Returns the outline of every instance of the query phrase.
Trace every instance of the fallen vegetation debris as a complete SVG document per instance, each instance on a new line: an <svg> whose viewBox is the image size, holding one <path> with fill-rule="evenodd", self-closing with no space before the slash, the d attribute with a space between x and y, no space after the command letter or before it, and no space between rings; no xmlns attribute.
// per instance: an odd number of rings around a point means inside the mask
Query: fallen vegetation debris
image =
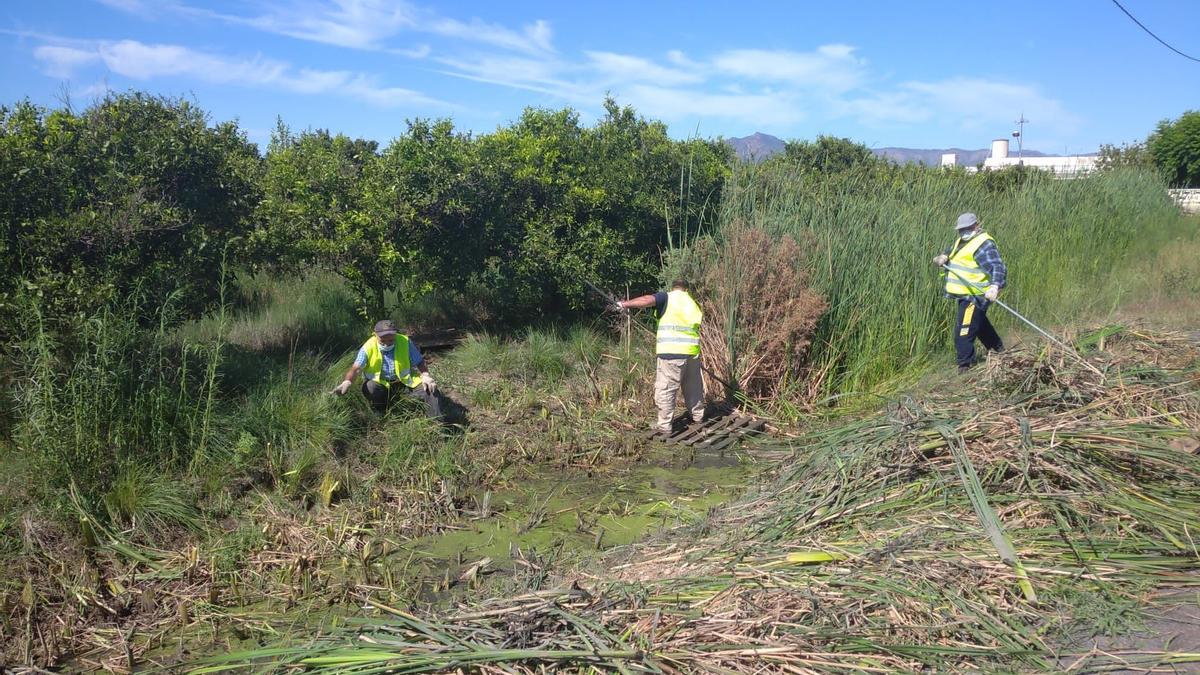
<svg viewBox="0 0 1200 675"><path fill-rule="evenodd" d="M836 423L791 443L795 455L781 465L775 482L721 513L708 536L649 544L596 579L426 616L372 603L379 615L295 646L231 654L206 662L204 673L255 664L268 670L304 666L315 672L358 672L376 668L418 673L469 668L483 672L537 672L546 667L643 672L758 672L764 667L795 672L954 670L965 668L1092 671L1120 666L1144 668L1200 662L1199 654L1147 649L1115 653L1081 647L1094 634L1125 631L1138 622L1139 608L1157 587L1199 585L1200 456L1191 451L1200 430L1196 345L1184 336L1126 330L1106 336L1106 351L1087 356L1098 374L1051 351L1016 350L991 359L975 381L899 398L877 415ZM1011 543L1012 554L998 553L980 519L978 499L965 490L961 459L969 459L974 481Z"/></svg>

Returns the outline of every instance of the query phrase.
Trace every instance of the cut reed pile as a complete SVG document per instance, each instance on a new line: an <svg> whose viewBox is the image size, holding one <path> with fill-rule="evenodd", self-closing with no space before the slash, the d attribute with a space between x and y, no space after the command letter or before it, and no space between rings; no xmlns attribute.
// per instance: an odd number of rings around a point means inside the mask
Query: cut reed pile
<svg viewBox="0 0 1200 675"><path fill-rule="evenodd" d="M1161 585L1200 585L1200 556L1195 539L1200 528L1200 404L1196 346L1184 337L1127 330L1097 340L1106 350L1086 357L1101 375L1050 352L1015 351L993 361L973 379L952 380L927 395L902 397L880 414L818 431L794 444L795 454L771 485L726 511L705 538L695 531L644 549L597 580L571 582L558 591L487 601L446 614L422 616L363 599L376 616L355 626L289 646L230 655L206 664L210 672L255 664L267 671L306 666L314 672L429 672L434 671L539 672L548 667L643 672L806 672L948 670L971 668L1097 670L1200 662L1200 654L1149 650L1109 654L1079 646L1094 634L1133 626L1148 590Z"/></svg>

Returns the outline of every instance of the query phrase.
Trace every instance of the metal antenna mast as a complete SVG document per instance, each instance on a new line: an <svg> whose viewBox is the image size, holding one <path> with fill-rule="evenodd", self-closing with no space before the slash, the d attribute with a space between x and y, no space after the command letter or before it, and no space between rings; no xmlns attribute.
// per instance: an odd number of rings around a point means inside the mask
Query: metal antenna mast
<svg viewBox="0 0 1200 675"><path fill-rule="evenodd" d="M1014 131L1012 135L1018 139L1018 152L1019 164L1023 158L1023 128L1024 124L1031 122L1024 117L1022 112L1019 120L1013 122L1018 125L1018 131Z"/></svg>

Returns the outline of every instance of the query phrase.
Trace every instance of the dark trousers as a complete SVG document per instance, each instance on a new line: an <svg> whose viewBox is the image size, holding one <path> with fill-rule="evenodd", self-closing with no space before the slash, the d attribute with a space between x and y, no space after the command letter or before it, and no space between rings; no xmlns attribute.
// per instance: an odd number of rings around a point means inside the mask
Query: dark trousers
<svg viewBox="0 0 1200 675"><path fill-rule="evenodd" d="M362 387L362 392L376 412L382 414L396 401L403 397L421 400L425 404L426 416L432 419L441 419L440 404L437 393L431 394L426 393L424 387L410 388L399 382L393 382L390 386L386 387L372 380L365 380Z"/></svg>
<svg viewBox="0 0 1200 675"><path fill-rule="evenodd" d="M999 352L1003 350L1002 340L986 316L988 302L981 298L977 300L961 298L958 301L957 322L955 328L955 343L958 367L963 368L971 367L975 360L975 343L976 337L988 349Z"/></svg>

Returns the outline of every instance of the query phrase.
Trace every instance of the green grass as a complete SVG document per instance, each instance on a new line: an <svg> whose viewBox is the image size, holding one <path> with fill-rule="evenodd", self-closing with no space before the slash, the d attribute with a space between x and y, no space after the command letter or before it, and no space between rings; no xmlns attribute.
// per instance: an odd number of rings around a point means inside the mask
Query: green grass
<svg viewBox="0 0 1200 675"><path fill-rule="evenodd" d="M389 478L394 480L424 474L448 478L461 472L459 461L468 442L464 437L443 435L437 423L418 414L390 420L381 432L385 442L373 463Z"/></svg>
<svg viewBox="0 0 1200 675"><path fill-rule="evenodd" d="M74 482L92 507L111 488L119 467L140 463L171 471L181 470L208 450L214 412L215 366L220 359L220 343L177 346L170 338L171 306L157 309L158 326L144 327L135 322L142 309L135 299L80 320L71 334L54 334L43 326L37 306L30 307L30 338L17 352L17 363L24 374L15 397L18 417L13 446L31 458L43 492L52 494Z"/></svg>
<svg viewBox="0 0 1200 675"><path fill-rule="evenodd" d="M360 340L368 321L359 315L352 297L344 282L338 276L317 272L301 276L280 278L261 272L253 274L240 272L235 275L236 298L230 298L234 308L226 326L222 326L221 319L217 314L185 324L178 329L178 339L185 344L210 342L224 331L230 344L256 353L271 352L285 352L298 348L314 348L319 350L340 349L347 343Z"/></svg>
<svg viewBox="0 0 1200 675"><path fill-rule="evenodd" d="M135 527L140 525L154 531L162 531L172 526L181 526L193 531L202 529L202 516L197 506L193 492L190 486L145 464L131 463L119 469L110 489L104 497L104 504L111 521L126 526Z"/></svg>
<svg viewBox="0 0 1200 675"><path fill-rule="evenodd" d="M602 334L583 326L575 326L564 333L546 329L530 328L511 341L489 334L471 334L451 355L453 367L463 372L481 372L496 373L530 386L534 385L552 388L569 377L598 364L602 353L609 342ZM487 393L480 393L486 401Z"/></svg>

